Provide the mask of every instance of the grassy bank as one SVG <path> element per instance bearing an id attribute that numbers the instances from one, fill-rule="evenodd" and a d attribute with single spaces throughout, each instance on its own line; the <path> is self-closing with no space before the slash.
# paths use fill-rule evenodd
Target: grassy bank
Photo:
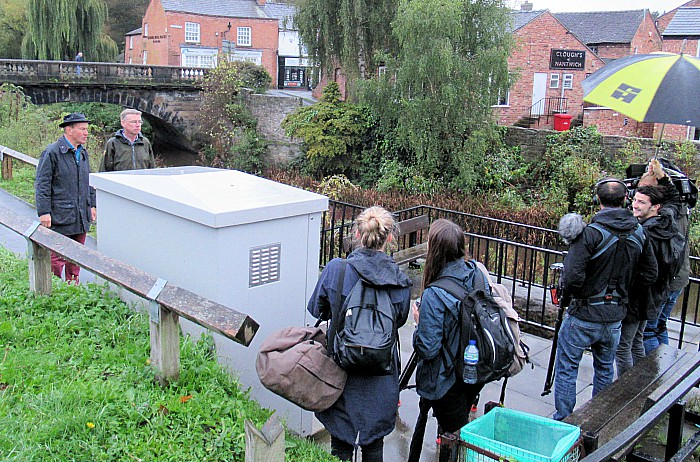
<path id="1" fill-rule="evenodd" d="M 149 326 L 147 316 L 133 311 L 100 285 L 70 286 L 55 279 L 51 297 L 35 296 L 28 291 L 27 263 L 0 247 L 0 423 L 0 461 L 242 461 L 244 457 L 244 420 L 248 419 L 261 426 L 272 412 L 261 408 L 215 360 L 206 341 L 183 340 L 181 344 L 181 379 L 167 387 L 155 385 L 153 371 L 149 366 Z M 287 437 L 287 461 L 325 461 L 336 460 L 320 448 L 303 439 Z"/>

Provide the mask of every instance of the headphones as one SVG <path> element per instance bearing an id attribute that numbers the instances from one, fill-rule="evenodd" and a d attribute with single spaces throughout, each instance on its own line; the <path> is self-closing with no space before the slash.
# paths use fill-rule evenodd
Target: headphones
<path id="1" fill-rule="evenodd" d="M 606 178 L 598 181 L 595 185 L 593 191 L 593 205 L 600 205 L 598 194 L 599 188 L 605 184 L 612 183 L 616 183 L 622 185 L 625 189 L 625 196 L 624 201 L 622 205 L 623 208 L 628 208 L 632 203 L 626 183 L 621 180 L 614 178 Z"/>

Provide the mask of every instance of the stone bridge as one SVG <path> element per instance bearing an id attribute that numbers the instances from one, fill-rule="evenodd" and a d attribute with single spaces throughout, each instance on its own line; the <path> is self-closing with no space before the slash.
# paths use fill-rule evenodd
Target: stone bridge
<path id="1" fill-rule="evenodd" d="M 115 104 L 142 111 L 144 117 L 152 126 L 159 141 L 177 148 L 194 151 L 193 140 L 195 133 L 195 118 L 201 106 L 201 81 L 206 73 L 205 69 L 164 66 L 61 61 L 7 60 L 0 60 L 0 83 L 10 83 L 21 87 L 34 104 L 49 104 L 65 102 L 98 102 Z"/>

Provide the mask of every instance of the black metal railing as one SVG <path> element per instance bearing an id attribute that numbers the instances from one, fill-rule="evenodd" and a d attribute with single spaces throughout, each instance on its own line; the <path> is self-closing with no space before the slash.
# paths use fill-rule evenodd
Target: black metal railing
<path id="1" fill-rule="evenodd" d="M 554 325 L 553 306 L 550 302 L 548 289 L 554 282 L 550 264 L 563 261 L 565 248 L 555 230 L 428 206 L 422 205 L 394 212 L 397 220 L 401 221 L 421 215 L 428 215 L 431 223 L 438 218 L 447 218 L 457 223 L 466 230 L 468 249 L 472 256 L 485 264 L 501 284 L 505 280 L 510 286 L 511 294 L 525 323 L 552 332 Z M 329 201 L 329 210 L 323 213 L 323 226 L 321 234 L 321 246 L 320 267 L 334 258 L 347 256 L 342 244 L 344 238 L 350 234 L 353 221 L 365 207 L 336 201 Z M 700 277 L 691 277 L 688 285 L 676 304 L 671 320 L 681 323 L 677 341 L 679 349 L 686 343 L 695 341 L 688 334 L 688 328 L 700 327 Z M 418 243 L 427 241 L 427 229 L 417 232 L 417 239 L 412 243 L 407 235 L 398 240 L 398 251 Z M 700 258 L 691 256 L 691 269 L 700 266 Z"/>
<path id="2" fill-rule="evenodd" d="M 547 97 L 541 99 L 532 105 L 529 112 L 529 120 L 531 124 L 533 120 L 537 120 L 537 125 L 539 126 L 540 117 L 544 116 L 547 124 L 551 116 L 560 113 L 566 113 L 568 110 L 568 99 L 560 97 Z"/>

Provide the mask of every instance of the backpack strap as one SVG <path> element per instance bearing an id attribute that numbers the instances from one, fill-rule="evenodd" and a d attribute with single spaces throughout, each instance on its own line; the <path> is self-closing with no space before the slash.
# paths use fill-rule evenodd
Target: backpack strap
<path id="1" fill-rule="evenodd" d="M 343 303 L 342 292 L 347 264 L 347 260 L 342 258 L 336 288 L 337 299 L 331 305 L 331 317 L 327 332 L 327 351 L 329 356 L 332 356 L 335 335 L 337 331 L 339 318 Z"/>
<path id="2" fill-rule="evenodd" d="M 615 245 L 615 252 L 613 258 L 613 265 L 606 288 L 602 291 L 595 295 L 586 299 L 578 299 L 582 302 L 589 305 L 612 304 L 620 304 L 627 303 L 627 299 L 623 299 L 620 295 L 619 288 L 619 279 L 621 275 L 617 269 L 623 266 L 625 254 L 619 250 L 629 241 L 634 245 L 642 252 L 646 238 L 641 224 L 637 224 L 634 230 L 630 233 L 614 233 L 597 223 L 587 225 L 601 232 L 602 240 L 594 250 L 591 260 L 599 257 Z"/>

